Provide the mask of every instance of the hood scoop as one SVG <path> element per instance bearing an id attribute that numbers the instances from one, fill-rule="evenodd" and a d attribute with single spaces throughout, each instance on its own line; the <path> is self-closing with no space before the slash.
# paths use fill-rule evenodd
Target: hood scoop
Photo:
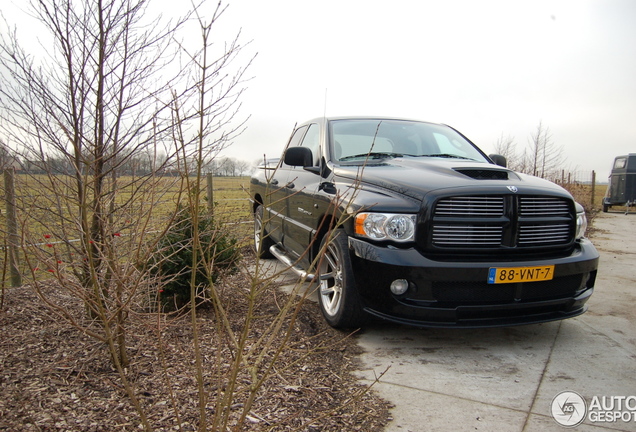
<path id="1" fill-rule="evenodd" d="M 509 172 L 503 170 L 481 169 L 455 169 L 455 171 L 476 180 L 509 180 L 509 175 L 508 177 Z"/>

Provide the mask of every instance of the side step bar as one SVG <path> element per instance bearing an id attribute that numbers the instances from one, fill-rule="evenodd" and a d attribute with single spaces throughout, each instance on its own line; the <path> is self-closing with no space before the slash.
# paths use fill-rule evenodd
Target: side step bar
<path id="1" fill-rule="evenodd" d="M 293 271 L 301 278 L 311 281 L 315 278 L 315 275 L 307 272 L 303 269 L 297 266 L 287 254 L 280 249 L 275 245 L 270 247 L 269 251 L 280 261 L 287 266 Z"/>

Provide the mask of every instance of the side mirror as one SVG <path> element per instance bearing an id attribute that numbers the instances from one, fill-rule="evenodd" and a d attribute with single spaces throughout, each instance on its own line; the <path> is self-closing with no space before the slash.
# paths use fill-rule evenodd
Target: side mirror
<path id="1" fill-rule="evenodd" d="M 489 155 L 489 157 L 495 164 L 503 167 L 507 167 L 507 161 L 505 157 L 501 155 L 497 154 L 493 154 Z"/>
<path id="2" fill-rule="evenodd" d="M 313 166 L 313 157 L 312 152 L 309 148 L 305 147 L 292 147 L 287 149 L 284 155 L 284 162 L 286 165 L 293 166 L 309 167 Z"/>

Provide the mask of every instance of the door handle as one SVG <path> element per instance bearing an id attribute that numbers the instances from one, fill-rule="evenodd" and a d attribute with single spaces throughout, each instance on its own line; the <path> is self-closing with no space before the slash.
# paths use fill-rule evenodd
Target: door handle
<path id="1" fill-rule="evenodd" d="M 335 184 L 328 182 L 324 182 L 319 185 L 319 190 L 323 191 L 328 194 L 336 194 L 337 191 L 335 187 Z"/>
<path id="2" fill-rule="evenodd" d="M 277 184 L 279 183 L 277 179 L 273 179 L 271 182 L 271 184 L 275 186 L 275 185 L 279 185 Z"/>
<path id="3" fill-rule="evenodd" d="M 296 185 L 292 182 L 289 183 L 285 186 L 290 189 L 293 189 L 295 186 Z"/>

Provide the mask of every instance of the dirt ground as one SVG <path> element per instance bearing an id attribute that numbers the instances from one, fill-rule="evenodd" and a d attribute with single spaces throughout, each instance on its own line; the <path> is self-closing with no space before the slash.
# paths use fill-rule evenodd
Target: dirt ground
<path id="1" fill-rule="evenodd" d="M 139 417 L 123 389 L 121 380 L 112 366 L 105 346 L 54 315 L 44 307 L 27 285 L 20 289 L 6 289 L 0 322 L 0 431 L 128 431 L 141 429 Z M 327 326 L 314 303 L 309 302 L 302 307 L 290 339 L 250 411 L 246 422 L 236 430 L 381 431 L 388 420 L 390 405 L 360 384 L 351 372 L 360 366 L 357 359 L 360 350 L 354 339 Z M 139 314 L 130 317 L 131 326 L 128 342 L 131 363 L 127 373 L 154 429 L 164 431 L 189 431 L 198 429 L 198 396 L 193 364 L 192 331 L 186 317 L 175 321 L 161 331 L 162 344 L 157 343 L 156 317 Z M 199 321 L 207 391 L 210 397 L 207 408 L 210 418 L 214 413 L 214 401 L 224 392 L 214 384 L 231 361 L 231 351 L 217 348 L 213 331 L 213 314 L 210 310 L 200 312 Z M 223 289 L 222 295 L 228 307 L 233 328 L 241 329 L 245 311 L 245 298 L 235 289 Z M 255 336 L 269 324 L 271 315 L 277 313 L 283 294 L 263 297 L 258 306 Z M 47 288 L 48 294 L 80 317 L 84 308 L 77 299 L 66 296 L 54 283 Z M 247 283 L 244 274 L 238 273 L 225 280 L 228 287 L 239 287 Z M 233 416 L 242 409 L 244 400 L 238 398 L 231 406 Z M 237 388 L 249 386 L 249 380 L 242 376 Z M 252 254 L 246 253 L 246 260 L 255 260 Z"/>

